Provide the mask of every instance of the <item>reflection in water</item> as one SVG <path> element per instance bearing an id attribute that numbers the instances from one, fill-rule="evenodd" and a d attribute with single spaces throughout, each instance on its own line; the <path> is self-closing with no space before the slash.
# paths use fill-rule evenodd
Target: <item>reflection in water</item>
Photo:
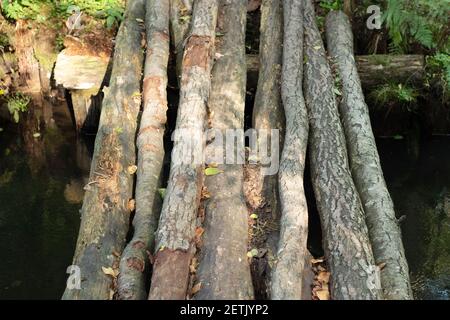
<path id="1" fill-rule="evenodd" d="M 405 216 L 406 218 L 401 224 L 406 253 L 411 272 L 414 294 L 417 299 L 450 299 L 450 167 L 449 163 L 450 155 L 450 137 L 437 137 L 421 146 L 421 154 L 415 162 L 408 154 L 406 144 L 401 140 L 379 140 L 378 145 L 386 180 L 395 204 L 398 217 Z"/>
<path id="2" fill-rule="evenodd" d="M 85 143 L 77 140 L 70 118 L 56 114 L 55 120 L 41 122 L 42 117 L 28 114 L 18 126 L 5 127 L 0 137 L 0 251 L 3 259 L 0 268 L 0 299 L 31 299 L 35 298 L 48 299 L 60 299 L 65 286 L 66 269 L 71 263 L 80 221 L 80 211 L 83 194 L 83 186 L 88 173 L 85 164 L 90 162 Z M 58 112 L 66 105 L 53 108 Z"/>

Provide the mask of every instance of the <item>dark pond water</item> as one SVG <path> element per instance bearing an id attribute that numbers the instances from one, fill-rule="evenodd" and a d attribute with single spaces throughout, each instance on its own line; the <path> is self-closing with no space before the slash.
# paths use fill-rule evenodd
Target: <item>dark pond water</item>
<path id="1" fill-rule="evenodd" d="M 64 289 L 66 277 L 66 269 L 71 262 L 79 227 L 81 202 L 89 168 L 90 143 L 78 140 L 70 123 L 54 113 L 55 122 L 42 131 L 27 127 L 8 126 L 0 134 L 0 250 L 2 257 L 0 268 L 0 299 L 59 299 Z M 419 158 L 415 161 L 410 157 L 404 140 L 379 139 L 378 144 L 387 182 L 396 206 L 398 216 L 407 216 L 402 225 L 405 247 L 410 267 L 416 299 L 450 299 L 450 137 L 432 139 L 422 145 Z M 32 136 L 39 131 L 40 137 Z"/>
<path id="2" fill-rule="evenodd" d="M 0 299 L 59 299 L 65 287 L 66 269 L 71 263 L 80 221 L 80 211 L 83 192 L 83 180 L 87 173 L 89 162 L 89 153 L 84 142 L 77 140 L 70 123 L 63 122 L 58 125 L 54 123 L 43 130 L 38 130 L 36 125 L 28 126 L 31 121 L 25 121 L 24 125 L 3 127 L 4 131 L 0 132 L 0 252 L 2 252 L 2 262 L 0 266 Z"/>
<path id="3" fill-rule="evenodd" d="M 378 140 L 378 146 L 386 180 L 396 207 L 397 217 L 406 216 L 401 224 L 406 254 L 410 269 L 414 294 L 417 299 L 450 299 L 450 137 L 436 137 L 421 144 L 418 158 L 414 160 L 408 153 L 406 144 L 403 140 L 383 139 Z"/>

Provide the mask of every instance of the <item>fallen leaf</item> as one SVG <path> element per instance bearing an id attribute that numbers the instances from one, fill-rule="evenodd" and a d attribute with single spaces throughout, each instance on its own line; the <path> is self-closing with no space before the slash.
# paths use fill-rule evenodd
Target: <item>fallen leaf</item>
<path id="1" fill-rule="evenodd" d="M 314 264 L 316 264 L 324 262 L 324 259 L 323 258 L 320 258 L 316 259 L 311 259 L 311 263 Z"/>
<path id="2" fill-rule="evenodd" d="M 317 277 L 317 280 L 324 283 L 328 283 L 330 278 L 330 272 L 321 271 L 321 273 L 320 271 Z"/>
<path id="3" fill-rule="evenodd" d="M 196 293 L 200 291 L 201 287 L 201 282 L 199 282 L 193 286 L 191 290 L 191 295 L 195 295 Z"/>
<path id="4" fill-rule="evenodd" d="M 197 263 L 197 258 L 194 257 L 191 262 L 190 267 L 190 272 L 191 274 L 195 274 L 197 270 L 198 262 Z"/>
<path id="5" fill-rule="evenodd" d="M 136 202 L 135 199 L 130 199 L 128 202 L 128 208 L 130 212 L 131 210 L 131 212 L 135 210 L 135 206 Z"/>
<path id="6" fill-rule="evenodd" d="M 212 196 L 211 195 L 205 186 L 204 188 L 203 186 L 201 194 L 201 199 L 208 199 Z"/>
<path id="7" fill-rule="evenodd" d="M 130 175 L 131 175 L 135 174 L 138 168 L 136 165 L 133 165 L 129 166 L 127 170 Z"/>
<path id="8" fill-rule="evenodd" d="M 387 263 L 383 262 L 379 264 L 378 263 L 378 267 L 381 271 L 382 270 L 385 268 L 386 264 Z"/>
<path id="9" fill-rule="evenodd" d="M 329 300 L 330 297 L 329 292 L 328 290 L 319 290 L 315 292 L 317 293 L 316 294 L 320 301 L 321 300 Z"/>
<path id="10" fill-rule="evenodd" d="M 166 189 L 164 188 L 160 188 L 159 187 L 158 192 L 160 195 L 162 199 L 164 199 L 166 194 Z"/>
<path id="11" fill-rule="evenodd" d="M 205 230 L 201 227 L 197 227 L 195 231 L 195 236 L 197 237 L 201 237 L 203 234 Z"/>
<path id="12" fill-rule="evenodd" d="M 102 270 L 104 274 L 111 276 L 114 278 L 116 278 L 117 277 L 119 273 L 118 270 L 114 270 L 113 268 L 109 267 L 103 267 L 102 265 Z"/>
<path id="13" fill-rule="evenodd" d="M 222 171 L 217 168 L 215 168 L 209 167 L 205 169 L 205 175 L 207 176 L 211 176 L 216 175 L 223 172 L 224 171 Z"/>

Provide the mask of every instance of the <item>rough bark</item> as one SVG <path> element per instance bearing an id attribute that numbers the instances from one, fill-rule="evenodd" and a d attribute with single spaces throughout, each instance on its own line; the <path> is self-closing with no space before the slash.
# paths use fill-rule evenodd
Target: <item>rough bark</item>
<path id="1" fill-rule="evenodd" d="M 339 11 L 335 11 L 328 14 L 326 22 L 326 33 L 329 52 L 336 64 L 342 83 L 342 98 L 339 108 L 347 142 L 351 171 L 364 208 L 375 260 L 377 265 L 386 264 L 381 271 L 381 282 L 385 299 L 412 299 L 412 293 L 409 278 L 408 264 L 405 257 L 400 228 L 395 215 L 394 206 L 385 182 L 375 141 L 371 126 L 368 107 L 365 102 L 353 54 L 353 36 L 350 24 L 344 13 Z"/>
<path id="2" fill-rule="evenodd" d="M 170 5 L 170 31 L 172 43 L 176 57 L 176 68 L 179 80 L 181 77 L 181 73 L 183 54 L 184 44 L 190 25 L 192 4 L 192 0 L 171 0 Z"/>
<path id="3" fill-rule="evenodd" d="M 156 237 L 156 253 L 149 299 L 185 299 L 189 273 L 189 264 L 195 249 L 194 242 L 197 214 L 200 198 L 204 165 L 204 143 L 203 134 L 206 123 L 206 104 L 209 96 L 211 80 L 211 70 L 214 52 L 215 30 L 218 6 L 217 0 L 199 0 L 194 3 L 192 28 L 186 44 L 183 60 L 180 96 L 170 174 Z"/>
<path id="4" fill-rule="evenodd" d="M 423 55 L 383 55 L 361 55 L 355 57 L 358 71 L 363 89 L 368 90 L 380 85 L 391 82 L 402 83 L 419 84 L 423 83 L 425 72 L 425 62 Z M 254 54 L 247 54 L 247 66 L 248 74 L 252 75 L 258 73 L 260 65 L 259 56 Z"/>
<path id="5" fill-rule="evenodd" d="M 90 181 L 85 188 L 86 192 L 81 213 L 81 224 L 73 264 L 80 268 L 82 280 L 80 289 L 66 289 L 62 299 L 110 299 L 113 279 L 102 271 L 102 267 L 107 268 L 117 268 L 116 257 L 122 252 L 129 225 L 130 211 L 129 201 L 132 197 L 133 181 L 133 175 L 129 173 L 129 167 L 135 165 L 135 140 L 137 125 L 137 119 L 141 103 L 140 92 L 140 86 L 143 63 L 143 53 L 141 45 L 141 34 L 143 30 L 138 21 L 144 18 L 144 1 L 140 0 L 128 1 L 124 20 L 118 32 L 110 87 L 104 89 L 105 95 L 95 146 L 90 175 Z"/>
<path id="6" fill-rule="evenodd" d="M 230 148 L 231 141 L 227 140 L 228 149 L 222 140 L 218 143 L 214 141 L 207 145 L 206 152 L 208 161 L 219 163 L 218 168 L 222 173 L 212 176 L 207 176 L 204 183 L 210 195 L 205 204 L 205 211 L 204 232 L 200 258 L 200 262 L 197 274 L 201 287 L 195 298 L 199 299 L 227 299 L 231 300 L 240 299 L 248 300 L 253 298 L 253 289 L 248 261 L 246 256 L 248 239 L 248 220 L 247 209 L 243 196 L 243 163 L 226 164 L 225 157 L 230 152 L 240 152 L 239 147 L 243 145 L 242 141 L 233 142 L 233 148 Z M 216 51 L 221 57 L 215 62 L 212 72 L 211 94 L 208 104 L 211 129 L 225 137 L 227 130 L 237 129 L 243 132 L 244 122 L 246 80 L 245 47 L 246 0 L 221 0 L 219 14 L 223 19 L 223 27 L 217 31 L 224 34 L 217 42 Z M 216 160 L 208 157 L 215 154 L 221 154 L 220 158 Z"/>
<path id="7" fill-rule="evenodd" d="M 118 279 L 118 293 L 120 299 L 135 300 L 143 300 L 147 298 L 146 283 L 146 275 L 145 271 L 149 271 L 149 265 L 148 252 L 153 252 L 154 236 L 157 226 L 159 203 L 158 187 L 164 158 L 164 134 L 166 121 L 167 101 L 167 68 L 169 56 L 169 0 L 147 0 L 146 5 L 146 19 L 147 47 L 144 76 L 143 97 L 143 110 L 140 122 L 140 129 L 137 137 L 138 159 L 138 166 L 136 188 L 136 212 L 132 224 L 134 228 L 133 237 L 123 252 L 120 263 L 120 273 Z"/>
<path id="8" fill-rule="evenodd" d="M 280 93 L 283 27 L 282 8 L 281 1 L 277 0 L 275 1 L 263 1 L 261 9 L 260 44 L 260 49 L 259 58 L 261 62 L 261 66 L 259 72 L 257 88 L 253 110 L 253 128 L 257 130 L 267 130 L 269 143 L 270 147 L 270 129 L 279 129 L 279 136 L 283 137 L 284 133 L 285 121 L 284 114 L 281 103 L 281 95 Z M 271 211 L 274 218 L 279 216 L 279 209 L 277 185 L 277 175 L 271 175 L 269 176 L 260 176 L 264 180 L 261 195 L 262 201 Z M 261 146 L 261 141 L 258 139 L 258 151 L 267 146 Z M 279 150 L 270 150 L 278 155 Z"/>
<path id="9" fill-rule="evenodd" d="M 264 149 L 265 152 L 271 144 L 271 129 L 278 129 L 280 138 L 277 143 L 282 146 L 285 126 L 285 121 L 284 114 L 281 102 L 281 95 L 280 91 L 283 35 L 283 23 L 282 0 L 277 0 L 273 1 L 265 0 L 261 2 L 260 41 L 259 56 L 255 55 L 256 61 L 256 72 L 259 72 L 257 87 L 253 109 L 253 128 L 261 134 L 267 134 L 263 141 L 268 141 L 264 144 L 259 138 L 257 146 L 258 150 Z M 260 175 L 256 178 L 260 180 L 257 185 L 262 187 L 257 189 L 260 207 L 251 209 L 259 209 L 259 216 L 263 215 L 268 219 L 278 225 L 280 217 L 280 209 L 278 187 L 278 174 L 268 175 L 264 175 L 261 170 L 266 170 L 261 168 L 259 169 Z M 271 252 L 276 253 L 279 234 L 279 230 L 274 230 L 267 235 L 267 239 L 264 244 Z M 257 280 L 263 283 L 264 291 L 270 297 L 271 267 L 267 262 L 265 276 Z M 278 162 L 279 158 L 280 147 L 273 150 L 267 150 L 269 158 L 271 153 L 276 155 Z M 259 62 L 261 60 L 261 68 L 258 68 Z"/>
<path id="10" fill-rule="evenodd" d="M 313 5 L 311 0 L 305 0 L 304 16 L 305 22 L 305 52 L 306 56 L 305 77 L 305 98 L 309 114 L 310 126 L 310 147 L 311 175 L 315 196 L 323 230 L 323 245 L 328 266 L 331 273 L 331 298 L 336 299 L 380 299 L 380 290 L 376 287 L 379 276 L 374 260 L 362 205 L 350 172 L 347 156 L 346 142 L 333 90 L 333 81 L 321 37 L 318 29 Z"/>
<path id="11" fill-rule="evenodd" d="M 272 299 L 303 299 L 302 284 L 305 259 L 307 252 L 308 220 L 308 213 L 306 200 L 304 192 L 303 181 L 308 133 L 308 117 L 302 90 L 303 64 L 303 0 L 287 0 L 283 2 L 284 22 L 283 61 L 281 93 L 286 117 L 286 134 L 281 159 L 279 174 L 279 187 L 281 207 L 281 220 L 280 237 L 277 254 L 277 260 L 272 275 Z"/>

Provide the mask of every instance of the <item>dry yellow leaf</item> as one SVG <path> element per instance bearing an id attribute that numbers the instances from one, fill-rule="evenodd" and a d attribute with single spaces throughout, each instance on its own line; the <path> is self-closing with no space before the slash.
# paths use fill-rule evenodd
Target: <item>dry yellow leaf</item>
<path id="1" fill-rule="evenodd" d="M 111 276 L 114 278 L 116 278 L 118 276 L 119 272 L 118 270 L 114 270 L 113 268 L 109 267 L 103 267 L 102 265 L 102 270 L 104 274 Z"/>
<path id="2" fill-rule="evenodd" d="M 127 170 L 130 175 L 131 175 L 135 174 L 137 170 L 137 166 L 136 165 L 132 165 L 130 166 L 129 166 Z"/>
<path id="3" fill-rule="evenodd" d="M 136 202 L 134 199 L 130 199 L 128 203 L 128 207 L 129 211 L 133 211 L 135 210 L 135 206 Z"/>
<path id="4" fill-rule="evenodd" d="M 329 291 L 327 290 L 318 290 L 316 293 L 316 294 L 320 301 L 321 300 L 329 300 L 330 298 Z"/>
<path id="5" fill-rule="evenodd" d="M 328 283 L 330 278 L 330 273 L 328 272 L 323 271 L 319 272 L 319 273 L 317 277 L 317 281 L 318 280 L 323 283 Z"/>
<path id="6" fill-rule="evenodd" d="M 199 282 L 193 286 L 191 290 L 191 295 L 195 295 L 196 293 L 200 291 L 201 287 L 201 282 Z"/>

